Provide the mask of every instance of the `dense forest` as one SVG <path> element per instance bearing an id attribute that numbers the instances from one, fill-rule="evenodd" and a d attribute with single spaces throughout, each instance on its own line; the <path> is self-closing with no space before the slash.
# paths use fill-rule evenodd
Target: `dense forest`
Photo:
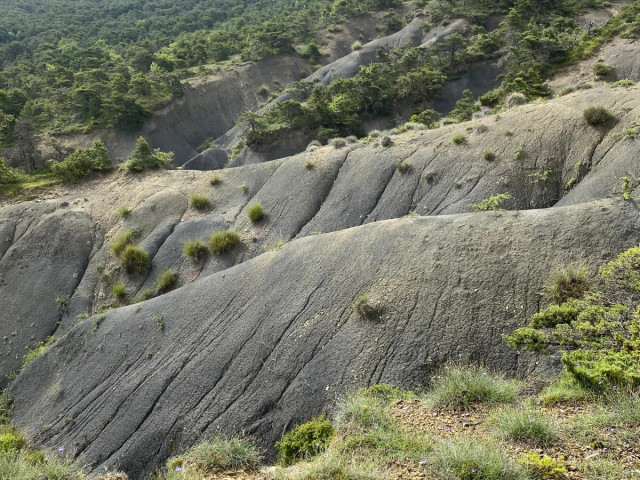
<path id="1" fill-rule="evenodd" d="M 299 53 L 315 65 L 321 61 L 317 46 L 324 42 L 321 33 L 364 13 L 390 9 L 404 4 L 403 0 L 308 0 L 236 1 L 226 0 L 128 1 L 52 0 L 24 1 L 0 0 L 0 149 L 9 164 L 32 170 L 42 165 L 42 159 L 33 155 L 35 134 L 45 132 L 52 136 L 106 126 L 135 132 L 152 113 L 182 93 L 184 79 L 242 62 L 253 61 L 284 53 Z M 428 101 L 446 81 L 457 76 L 475 62 L 501 57 L 508 61 L 499 88 L 478 99 L 484 107 L 497 108 L 508 94 L 516 91 L 530 99 L 548 95 L 543 82 L 553 69 L 587 57 L 605 40 L 616 34 L 634 38 L 640 31 L 640 1 L 632 2 L 602 27 L 583 29 L 575 17 L 587 8 L 600 5 L 602 0 L 417 0 L 410 5 L 412 11 L 425 17 L 425 29 L 464 17 L 473 25 L 468 35 L 453 34 L 431 52 L 412 47 L 381 55 L 379 63 L 363 68 L 355 78 L 337 81 L 327 87 L 299 82 L 292 90 L 293 98 L 260 116 L 249 113 L 241 119 L 250 126 L 245 142 L 254 146 L 268 143 L 284 131 L 303 129 L 322 141 L 336 135 L 362 134 L 360 123 L 365 116 L 388 115 L 399 105 L 412 108 L 409 118 L 422 123 L 435 125 L 439 115 L 428 108 Z M 479 108 L 475 99 L 466 93 L 449 117 L 449 121 L 466 121 Z M 406 18 L 391 15 L 386 33 L 401 28 Z"/>
<path id="2" fill-rule="evenodd" d="M 361 2 L 318 0 L 234 1 L 228 0 L 128 1 L 52 0 L 26 1 L 0 0 L 0 116 L 0 147 L 6 147 L 33 131 L 45 129 L 55 134 L 89 129 L 99 125 L 134 131 L 155 110 L 182 93 L 181 79 L 207 71 L 195 67 L 227 61 L 253 61 L 277 54 L 294 52 L 294 44 L 313 43 L 314 34 L 320 27 L 366 11 L 392 7 L 397 0 L 372 0 Z"/>
<path id="3" fill-rule="evenodd" d="M 363 68 L 354 78 L 336 80 L 327 87 L 298 82 L 291 91 L 295 97 L 260 114 L 248 112 L 240 119 L 247 125 L 246 143 L 255 148 L 267 145 L 287 131 L 300 130 L 313 133 L 320 141 L 339 135 L 365 135 L 360 126 L 367 117 L 392 114 L 396 108 L 412 108 L 410 119 L 430 127 L 440 126 L 441 113 L 431 110 L 429 102 L 448 80 L 456 78 L 475 63 L 498 58 L 506 59 L 505 72 L 499 76 L 500 86 L 476 99 L 467 91 L 444 121 L 453 123 L 470 120 L 473 114 L 483 108 L 488 112 L 499 110 L 508 95 L 515 93 L 530 101 L 550 94 L 544 82 L 558 68 L 585 58 L 607 39 L 617 34 L 634 39 L 640 32 L 640 1 L 625 5 L 621 12 L 601 27 L 582 27 L 575 17 L 587 9 L 602 4 L 594 0 L 589 0 L 490 2 L 482 0 L 464 0 L 459 2 L 430 2 L 426 9 L 427 25 L 438 25 L 457 18 L 467 18 L 473 26 L 470 35 L 451 34 L 433 49 L 426 51 L 420 47 L 406 47 L 390 53 L 378 51 L 379 62 Z M 497 28 L 490 28 L 491 20 L 501 19 Z"/>

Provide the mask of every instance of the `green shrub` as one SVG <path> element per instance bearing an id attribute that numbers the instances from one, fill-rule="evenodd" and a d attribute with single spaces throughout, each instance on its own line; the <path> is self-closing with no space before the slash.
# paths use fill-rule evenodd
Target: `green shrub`
<path id="1" fill-rule="evenodd" d="M 553 327 L 560 324 L 568 324 L 575 320 L 583 309 L 584 307 L 580 301 L 572 299 L 560 305 L 552 305 L 541 311 L 533 315 L 531 321 L 532 328 Z"/>
<path id="2" fill-rule="evenodd" d="M 518 160 L 525 157 L 526 153 L 524 147 L 524 145 L 519 145 L 517 149 L 515 150 L 514 155 L 514 160 Z"/>
<path id="3" fill-rule="evenodd" d="M 375 320 L 379 319 L 383 312 L 383 309 L 381 305 L 370 300 L 368 294 L 362 294 L 354 300 L 353 308 L 354 312 L 362 319 L 367 320 Z"/>
<path id="4" fill-rule="evenodd" d="M 198 210 L 204 210 L 210 207 L 210 200 L 208 196 L 204 194 L 199 193 L 195 193 L 190 196 L 190 205 L 194 208 Z"/>
<path id="5" fill-rule="evenodd" d="M 383 429 L 388 427 L 391 423 L 387 403 L 379 398 L 373 397 L 363 392 L 359 392 L 361 393 L 348 395 L 339 401 L 336 407 L 336 411 L 335 420 L 338 431 L 342 433 L 352 433 L 370 429 L 374 427 Z"/>
<path id="6" fill-rule="evenodd" d="M 548 480 L 562 480 L 566 478 L 567 470 L 562 463 L 563 457 L 561 457 L 557 460 L 545 455 L 541 455 L 533 450 L 525 454 L 521 457 L 520 462 L 527 470 L 534 474 L 536 478 L 540 478 Z"/>
<path id="7" fill-rule="evenodd" d="M 490 480 L 525 480 L 527 475 L 523 468 L 511 461 L 503 454 L 501 446 L 480 440 L 466 437 L 453 439 L 449 442 L 436 444 L 431 452 L 427 469 L 433 478 L 440 480 L 471 480 L 475 479 Z"/>
<path id="8" fill-rule="evenodd" d="M 531 407 L 520 407 L 516 408 L 509 408 L 503 409 L 495 414 L 491 420 L 492 423 L 496 425 L 500 434 L 503 439 L 512 441 L 525 443 L 533 446 L 544 447 L 549 445 L 558 440 L 558 435 L 554 427 L 551 419 L 544 415 L 540 409 L 535 409 Z"/>
<path id="9" fill-rule="evenodd" d="M 241 184 L 236 187 L 241 190 L 245 195 L 248 193 L 248 188 L 246 184 L 244 183 Z"/>
<path id="10" fill-rule="evenodd" d="M 357 51 L 361 49 L 362 47 L 362 45 L 360 41 L 356 41 L 352 43 L 351 47 L 352 51 Z"/>
<path id="11" fill-rule="evenodd" d="M 205 257 L 208 250 L 206 245 L 203 241 L 199 239 L 188 241 L 184 244 L 184 253 L 187 257 L 197 261 Z"/>
<path id="12" fill-rule="evenodd" d="M 175 471 L 177 466 L 188 472 L 195 472 L 206 475 L 244 470 L 255 471 L 259 466 L 262 458 L 261 454 L 251 440 L 237 436 L 226 439 L 219 435 L 210 440 L 200 443 L 181 455 L 167 460 L 167 469 Z"/>
<path id="13" fill-rule="evenodd" d="M 593 392 L 578 383 L 571 377 L 565 373 L 561 375 L 538 395 L 538 400 L 545 405 L 550 405 L 574 403 L 584 401 L 591 399 Z"/>
<path id="14" fill-rule="evenodd" d="M 476 204 L 472 204 L 471 207 L 473 211 L 491 211 L 500 210 L 499 206 L 500 207 L 504 201 L 512 198 L 510 194 L 506 193 L 492 195 L 492 196 L 483 200 Z"/>
<path id="15" fill-rule="evenodd" d="M 159 292 L 163 293 L 167 291 L 172 288 L 175 284 L 177 280 L 177 276 L 175 272 L 170 268 L 162 273 L 158 279 L 156 283 L 156 288 Z"/>
<path id="16" fill-rule="evenodd" d="M 114 255 L 119 257 L 123 252 L 127 245 L 131 245 L 133 241 L 134 235 L 132 231 L 125 231 L 115 239 L 111 246 L 111 251 Z"/>
<path id="17" fill-rule="evenodd" d="M 263 208 L 260 203 L 254 203 L 250 205 L 247 211 L 247 216 L 251 222 L 255 223 L 263 219 L 264 215 Z"/>
<path id="18" fill-rule="evenodd" d="M 613 124 L 615 121 L 615 117 L 607 108 L 591 106 L 583 111 L 583 116 L 586 123 L 592 126 L 604 126 Z"/>
<path id="19" fill-rule="evenodd" d="M 147 142 L 143 137 L 139 137 L 135 148 L 128 158 L 124 168 L 131 172 L 140 172 L 149 169 L 153 169 L 162 168 L 171 161 L 173 157 L 173 153 L 163 153 L 158 149 L 152 150 Z"/>
<path id="20" fill-rule="evenodd" d="M 23 359 L 23 363 L 21 369 L 23 370 L 34 360 L 41 355 L 45 353 L 49 346 L 53 345 L 57 340 L 54 336 L 49 336 L 43 341 L 39 343 L 32 349 L 28 353 L 24 355 Z"/>
<path id="21" fill-rule="evenodd" d="M 558 305 L 562 304 L 571 299 L 579 299 L 592 288 L 593 284 L 590 272 L 585 266 L 581 265 L 578 266 L 570 264 L 563 268 L 554 271 L 544 288 L 544 295 L 550 301 Z"/>
<path id="22" fill-rule="evenodd" d="M 408 172 L 410 171 L 412 167 L 410 163 L 406 160 L 395 163 L 397 164 L 396 165 L 396 169 L 399 173 L 403 174 Z"/>
<path id="23" fill-rule="evenodd" d="M 120 256 L 121 262 L 127 273 L 134 274 L 142 274 L 148 269 L 149 257 L 148 252 L 140 247 L 132 245 L 127 245 L 124 249 Z"/>
<path id="24" fill-rule="evenodd" d="M 466 143 L 467 142 L 466 137 L 463 133 L 456 133 L 452 138 L 452 143 L 454 143 L 456 145 L 461 145 Z"/>
<path id="25" fill-rule="evenodd" d="M 63 180 L 69 182 L 76 182 L 86 177 L 96 171 L 107 171 L 111 170 L 112 166 L 108 153 L 104 145 L 101 141 L 97 141 L 92 148 L 86 149 L 79 148 L 61 162 L 52 164 L 51 168 L 54 174 Z"/>
<path id="26" fill-rule="evenodd" d="M 548 336 L 547 348 L 561 346 L 563 363 L 566 371 L 575 381 L 586 387 L 597 390 L 603 390 L 611 386 L 640 386 L 640 358 L 636 352 L 640 351 L 640 313 L 638 292 L 640 288 L 640 247 L 633 247 L 599 269 L 599 274 L 603 282 L 604 292 L 585 294 L 582 300 L 571 299 L 560 305 L 553 305 L 533 316 L 528 328 L 534 332 L 543 333 Z M 503 337 L 513 348 L 529 348 L 527 337 L 532 337 L 519 328 L 512 336 L 507 335 Z M 541 336 L 534 342 L 528 342 L 540 351 Z"/>
<path id="27" fill-rule="evenodd" d="M 124 298 L 126 295 L 126 288 L 124 284 L 120 283 L 117 283 L 113 285 L 112 290 L 113 295 L 117 298 L 120 299 Z"/>
<path id="28" fill-rule="evenodd" d="M 602 77 L 607 75 L 611 72 L 612 68 L 608 65 L 602 62 L 598 62 L 593 65 L 592 69 L 594 74 L 599 77 Z"/>
<path id="29" fill-rule="evenodd" d="M 125 218 L 131 213 L 132 209 L 131 207 L 124 205 L 123 205 L 118 208 L 117 213 L 120 217 Z"/>
<path id="30" fill-rule="evenodd" d="M 216 186 L 220 184 L 222 181 L 222 177 L 219 173 L 215 173 L 210 177 L 209 182 L 212 186 Z"/>
<path id="31" fill-rule="evenodd" d="M 51 454 L 45 462 L 45 455 L 41 452 L 34 452 L 24 448 L 17 452 L 11 452 L 0 455 L 0 478 L 9 480 L 81 480 L 86 477 L 82 474 L 80 467 L 65 459 Z"/>
<path id="32" fill-rule="evenodd" d="M 495 160 L 496 156 L 494 151 L 490 149 L 485 149 L 483 152 L 482 157 L 483 155 L 483 159 L 489 162 L 493 162 Z"/>
<path id="33" fill-rule="evenodd" d="M 240 236 L 235 230 L 226 230 L 224 231 L 215 233 L 211 235 L 209 242 L 209 250 L 216 255 L 221 255 L 231 250 L 240 243 Z"/>
<path id="34" fill-rule="evenodd" d="M 537 353 L 548 353 L 549 336 L 545 333 L 535 328 L 527 327 L 522 327 L 517 329 L 510 335 L 503 334 L 502 338 L 509 346 L 517 350 L 524 349 Z"/>
<path id="35" fill-rule="evenodd" d="M 305 169 L 310 170 L 312 170 L 315 166 L 314 162 L 310 160 L 307 160 L 304 165 Z"/>
<path id="36" fill-rule="evenodd" d="M 505 379 L 484 369 L 474 366 L 452 365 L 443 369 L 433 378 L 430 390 L 425 397 L 427 405 L 437 408 L 444 408 L 456 410 L 465 410 L 476 404 L 496 404 L 513 402 L 520 388 L 518 382 Z"/>
<path id="37" fill-rule="evenodd" d="M 4 454 L 21 451 L 26 444 L 26 438 L 11 428 L 4 429 L 4 427 L 0 433 L 0 454 Z"/>
<path id="38" fill-rule="evenodd" d="M 290 465 L 301 459 L 307 459 L 317 455 L 326 449 L 329 443 L 335 434 L 335 430 L 326 417 L 317 417 L 306 423 L 299 425 L 284 435 L 281 441 L 276 443 L 276 447 L 280 455 L 280 462 L 285 465 Z"/>

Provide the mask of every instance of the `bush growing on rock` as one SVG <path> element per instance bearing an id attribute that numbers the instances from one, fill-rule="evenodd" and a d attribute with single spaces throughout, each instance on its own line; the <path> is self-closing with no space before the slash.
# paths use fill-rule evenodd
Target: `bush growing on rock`
<path id="1" fill-rule="evenodd" d="M 121 262 L 127 273 L 134 274 L 143 274 L 148 268 L 149 257 L 148 252 L 140 247 L 132 245 L 127 245 L 124 249 L 120 256 Z"/>
<path id="2" fill-rule="evenodd" d="M 247 216 L 251 222 L 255 223 L 263 219 L 264 215 L 263 206 L 259 203 L 254 203 L 247 209 Z"/>
<path id="3" fill-rule="evenodd" d="M 595 75 L 599 77 L 603 77 L 609 74 L 612 70 L 610 66 L 606 64 L 601 61 L 598 61 L 598 62 L 594 64 L 592 68 Z"/>
<path id="4" fill-rule="evenodd" d="M 580 298 L 591 289 L 593 284 L 590 272 L 584 265 L 568 265 L 565 267 L 554 271 L 544 288 L 544 294 L 547 299 L 558 305 L 565 303 L 570 299 L 576 299 Z"/>
<path id="5" fill-rule="evenodd" d="M 599 269 L 600 285 L 599 290 L 594 291 L 594 286 L 579 299 L 571 298 L 560 305 L 552 305 L 533 316 L 529 326 L 517 329 L 510 335 L 503 335 L 504 340 L 513 348 L 545 353 L 560 350 L 566 373 L 581 385 L 598 391 L 612 385 L 640 387 L 640 358 L 637 354 L 640 348 L 640 247 L 633 247 Z"/>
<path id="6" fill-rule="evenodd" d="M 235 230 L 227 230 L 215 233 L 211 235 L 209 242 L 209 250 L 216 255 L 221 255 L 233 249 L 236 245 L 240 243 L 240 236 Z"/>
<path id="7" fill-rule="evenodd" d="M 527 100 L 525 95 L 518 92 L 514 92 L 507 97 L 505 101 L 505 107 L 508 108 L 513 108 L 513 107 L 526 104 Z"/>
<path id="8" fill-rule="evenodd" d="M 162 168 L 171 161 L 173 157 L 173 152 L 166 153 L 162 152 L 158 149 L 152 150 L 148 143 L 143 137 L 139 137 L 135 148 L 128 158 L 127 162 L 125 164 L 126 169 L 131 172 L 141 172 L 148 169 L 155 169 Z"/>
<path id="9" fill-rule="evenodd" d="M 206 245 L 200 238 L 195 240 L 187 241 L 184 245 L 184 253 L 187 257 L 197 261 L 205 257 L 208 250 Z"/>
<path id="10" fill-rule="evenodd" d="M 383 311 L 382 306 L 372 301 L 367 294 L 363 294 L 357 297 L 353 305 L 353 309 L 356 314 L 361 318 L 365 320 L 377 320 L 381 315 Z"/>
<path id="11" fill-rule="evenodd" d="M 258 468 L 262 459 L 262 455 L 251 440 L 237 436 L 226 439 L 219 435 L 195 446 L 180 456 L 169 459 L 167 465 L 169 471 L 175 471 L 178 467 L 186 474 L 196 473 L 204 475 L 233 472 L 240 470 L 254 471 Z"/>
<path id="12" fill-rule="evenodd" d="M 299 460 L 310 458 L 324 451 L 335 434 L 335 430 L 329 421 L 325 418 L 321 416 L 303 424 L 299 425 L 284 435 L 281 441 L 276 443 L 276 447 L 280 455 L 280 460 L 283 465 L 290 465 Z"/>
<path id="13" fill-rule="evenodd" d="M 604 126 L 612 124 L 615 120 L 614 116 L 607 108 L 591 106 L 583 111 L 583 116 L 586 123 L 592 126 Z"/>
<path id="14" fill-rule="evenodd" d="M 163 293 L 167 291 L 172 288 L 175 284 L 177 280 L 177 276 L 173 269 L 169 268 L 162 273 L 158 279 L 156 284 L 156 288 L 158 292 Z"/>
<path id="15" fill-rule="evenodd" d="M 210 200 L 208 196 L 204 194 L 199 193 L 195 193 L 191 195 L 189 200 L 192 207 L 198 210 L 204 210 L 210 206 Z"/>
<path id="16" fill-rule="evenodd" d="M 499 208 L 505 200 L 507 200 L 511 198 L 510 194 L 506 193 L 500 193 L 487 198 L 476 204 L 472 204 L 471 207 L 473 211 L 492 211 L 499 210 Z"/>

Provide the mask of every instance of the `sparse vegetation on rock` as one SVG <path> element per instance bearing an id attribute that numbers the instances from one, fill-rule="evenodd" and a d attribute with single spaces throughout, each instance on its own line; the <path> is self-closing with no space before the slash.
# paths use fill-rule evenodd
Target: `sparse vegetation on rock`
<path id="1" fill-rule="evenodd" d="M 258 222 L 264 218 L 264 213 L 263 208 L 261 204 L 256 202 L 250 205 L 247 211 L 247 215 L 250 221 L 254 223 Z"/>
<path id="2" fill-rule="evenodd" d="M 216 255 L 221 255 L 229 251 L 239 244 L 241 240 L 240 236 L 235 230 L 226 230 L 212 234 L 209 241 L 209 250 Z"/>

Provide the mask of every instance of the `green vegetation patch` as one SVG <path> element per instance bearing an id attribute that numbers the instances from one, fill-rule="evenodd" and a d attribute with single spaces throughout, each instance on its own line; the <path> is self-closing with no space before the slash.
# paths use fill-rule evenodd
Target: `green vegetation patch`
<path id="1" fill-rule="evenodd" d="M 239 234 L 235 231 L 230 229 L 212 234 L 209 240 L 209 250 L 216 255 L 221 255 L 231 250 L 240 243 L 241 239 Z"/>
<path id="2" fill-rule="evenodd" d="M 325 417 L 321 416 L 297 426 L 282 437 L 282 440 L 276 443 L 276 447 L 279 453 L 281 463 L 285 465 L 289 465 L 297 461 L 315 456 L 324 451 L 335 434 L 335 430 L 331 424 Z"/>
<path id="3" fill-rule="evenodd" d="M 520 389 L 520 384 L 516 381 L 506 379 L 483 368 L 473 366 L 451 365 L 441 370 L 437 375 L 432 378 L 431 388 L 426 394 L 424 399 L 427 405 L 436 408 L 442 408 L 456 410 L 465 410 L 476 404 L 497 404 L 513 402 Z"/>

